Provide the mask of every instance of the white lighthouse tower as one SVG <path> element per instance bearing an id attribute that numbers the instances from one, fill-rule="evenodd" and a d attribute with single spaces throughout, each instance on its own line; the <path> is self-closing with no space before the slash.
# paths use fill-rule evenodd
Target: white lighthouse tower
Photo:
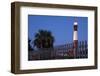
<path id="1" fill-rule="evenodd" d="M 77 53 L 78 43 L 78 21 L 77 23 L 76 18 L 73 25 L 74 25 L 74 26 L 73 39 L 73 45 L 74 55 L 75 59 L 77 57 Z"/>

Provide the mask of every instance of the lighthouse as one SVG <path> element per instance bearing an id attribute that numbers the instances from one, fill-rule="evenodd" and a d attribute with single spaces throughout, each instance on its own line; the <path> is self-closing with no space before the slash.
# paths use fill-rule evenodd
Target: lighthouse
<path id="1" fill-rule="evenodd" d="M 73 24 L 74 25 L 73 28 L 74 28 L 73 35 L 73 48 L 74 52 L 74 56 L 76 59 L 78 55 L 77 54 L 78 42 L 78 22 L 75 20 Z"/>

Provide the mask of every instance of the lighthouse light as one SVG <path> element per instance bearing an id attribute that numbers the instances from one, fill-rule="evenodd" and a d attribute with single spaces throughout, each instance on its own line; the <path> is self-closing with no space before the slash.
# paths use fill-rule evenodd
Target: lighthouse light
<path id="1" fill-rule="evenodd" d="M 74 22 L 74 25 L 78 25 L 78 23 L 76 22 Z"/>

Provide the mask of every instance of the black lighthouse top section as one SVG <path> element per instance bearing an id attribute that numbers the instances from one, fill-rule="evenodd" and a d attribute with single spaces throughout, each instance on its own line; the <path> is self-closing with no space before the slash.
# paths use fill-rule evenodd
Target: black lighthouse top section
<path id="1" fill-rule="evenodd" d="M 74 31 L 77 31 L 78 27 L 78 22 L 77 22 L 75 17 L 74 27 Z"/>

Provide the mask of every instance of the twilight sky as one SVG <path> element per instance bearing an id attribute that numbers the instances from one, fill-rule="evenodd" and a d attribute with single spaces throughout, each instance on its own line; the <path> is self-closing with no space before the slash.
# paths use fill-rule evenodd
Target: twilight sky
<path id="1" fill-rule="evenodd" d="M 54 45 L 60 45 L 68 43 L 72 43 L 73 39 L 73 30 L 74 32 L 73 28 L 73 24 L 75 20 L 76 17 L 78 24 L 78 40 L 80 41 L 84 40 L 88 40 L 88 18 L 86 17 L 81 17 L 65 16 L 52 16 L 48 15 L 50 16 L 44 15 L 28 15 L 28 37 L 32 40 L 34 40 L 34 36 L 36 32 L 37 33 L 39 29 L 43 29 L 46 30 L 51 31 L 53 36 L 54 36 L 55 40 Z"/>

